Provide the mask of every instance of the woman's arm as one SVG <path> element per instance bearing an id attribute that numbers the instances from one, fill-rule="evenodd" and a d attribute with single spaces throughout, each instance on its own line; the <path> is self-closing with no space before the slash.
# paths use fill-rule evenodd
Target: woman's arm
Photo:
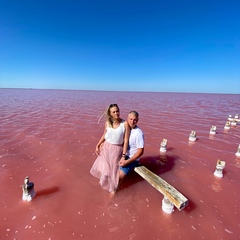
<path id="1" fill-rule="evenodd" d="M 100 153 L 100 148 L 101 144 L 105 141 L 105 136 L 107 128 L 107 123 L 105 123 L 104 133 L 103 134 L 96 146 L 95 152 L 98 156 Z"/>

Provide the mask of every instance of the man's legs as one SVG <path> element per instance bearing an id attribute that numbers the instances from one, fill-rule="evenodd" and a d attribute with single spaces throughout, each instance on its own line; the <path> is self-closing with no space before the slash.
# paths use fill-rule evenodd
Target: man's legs
<path id="1" fill-rule="evenodd" d="M 124 178 L 125 178 L 126 175 L 121 169 L 120 167 L 119 172 L 119 179 L 118 186 L 117 190 L 120 190 L 120 188 Z"/>
<path id="2" fill-rule="evenodd" d="M 124 167 L 120 167 L 119 172 L 119 177 L 118 190 L 119 190 L 123 181 L 123 180 L 127 174 L 128 175 L 131 171 L 133 171 L 135 167 L 139 166 L 139 162 L 137 161 L 133 161 L 133 162 Z"/>

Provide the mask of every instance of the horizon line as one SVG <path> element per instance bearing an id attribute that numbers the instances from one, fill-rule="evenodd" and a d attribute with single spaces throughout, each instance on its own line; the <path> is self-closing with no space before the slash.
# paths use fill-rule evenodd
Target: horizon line
<path id="1" fill-rule="evenodd" d="M 28 88 L 22 87 L 24 88 L 16 87 L 0 87 L 0 89 L 14 89 L 31 90 L 49 90 L 66 91 L 88 91 L 105 92 L 127 92 L 131 93 L 135 92 L 144 93 L 174 93 L 191 94 L 231 94 L 236 95 L 240 94 L 240 93 L 232 93 L 214 92 L 200 92 L 176 91 L 143 91 L 121 90 L 105 90 L 87 89 L 76 89 L 52 88 Z"/>

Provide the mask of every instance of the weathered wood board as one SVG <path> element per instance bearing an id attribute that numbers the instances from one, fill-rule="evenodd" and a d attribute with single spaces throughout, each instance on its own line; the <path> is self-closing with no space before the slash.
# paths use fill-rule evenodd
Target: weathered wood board
<path id="1" fill-rule="evenodd" d="M 174 204 L 177 209 L 178 207 L 178 210 L 182 210 L 184 208 L 188 205 L 188 199 L 171 185 L 164 180 L 160 177 L 155 174 L 145 167 L 143 166 L 138 166 L 140 167 L 135 167 L 135 172 L 136 172 L 148 182 L 156 189 L 160 192 L 167 198 L 168 198 L 171 203 Z"/>

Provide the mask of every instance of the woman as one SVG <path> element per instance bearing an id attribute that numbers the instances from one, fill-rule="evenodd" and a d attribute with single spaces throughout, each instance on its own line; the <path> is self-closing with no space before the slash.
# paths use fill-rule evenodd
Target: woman
<path id="1" fill-rule="evenodd" d="M 106 190 L 112 193 L 116 191 L 118 186 L 119 172 L 119 167 L 118 163 L 120 159 L 124 157 L 127 151 L 128 145 L 128 141 L 130 133 L 130 128 L 127 122 L 120 118 L 120 112 L 119 108 L 117 104 L 111 104 L 107 109 L 106 114 L 107 120 L 105 124 L 104 132 L 97 145 L 95 151 L 98 156 L 93 165 L 90 171 L 91 174 L 99 179 L 100 186 Z"/>

